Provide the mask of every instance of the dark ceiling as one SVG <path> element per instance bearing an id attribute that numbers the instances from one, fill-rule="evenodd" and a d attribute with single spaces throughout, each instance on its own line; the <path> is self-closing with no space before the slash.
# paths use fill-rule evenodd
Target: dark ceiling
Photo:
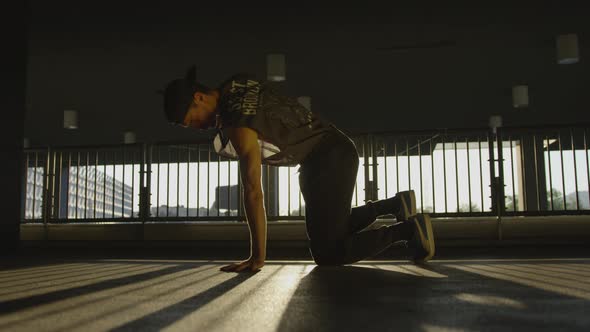
<path id="1" fill-rule="evenodd" d="M 587 88 L 589 71 L 584 59 L 589 41 L 588 11 L 584 7 L 565 4 L 505 7 L 478 5 L 380 5 L 330 6 L 311 4 L 266 6 L 248 3 L 240 5 L 218 2 L 203 4 L 197 1 L 129 2 L 40 1 L 30 0 L 28 107 L 25 133 L 34 144 L 119 143 L 125 130 L 136 130 L 139 140 L 150 141 L 198 137 L 198 132 L 168 127 L 161 111 L 161 97 L 154 92 L 179 75 L 191 64 L 197 64 L 201 79 L 212 86 L 233 73 L 246 71 L 265 77 L 265 54 L 278 52 L 286 54 L 287 81 L 278 85 L 285 93 L 312 96 L 312 109 L 347 131 L 395 130 L 485 126 L 491 114 L 501 114 L 508 125 L 535 124 L 589 120 L 583 111 L 590 106 Z M 583 59 L 576 65 L 558 66 L 555 61 L 555 36 L 564 33 L 578 33 Z M 516 83 L 529 85 L 532 106 L 525 113 L 511 109 L 510 89 Z M 80 111 L 80 129 L 76 132 L 65 131 L 61 125 L 63 109 L 73 109 Z"/>

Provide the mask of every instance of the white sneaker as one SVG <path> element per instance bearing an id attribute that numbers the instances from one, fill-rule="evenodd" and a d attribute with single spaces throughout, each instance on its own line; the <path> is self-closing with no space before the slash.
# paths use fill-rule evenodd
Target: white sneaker
<path id="1" fill-rule="evenodd" d="M 414 222 L 415 232 L 412 240 L 415 247 L 414 262 L 419 263 L 423 263 L 429 260 L 434 256 L 435 250 L 435 243 L 432 225 L 429 214 L 417 214 L 410 219 Z"/>
<path id="2" fill-rule="evenodd" d="M 395 195 L 401 200 L 400 208 L 399 212 L 395 214 L 397 221 L 405 221 L 412 217 L 416 215 L 417 212 L 416 207 L 416 199 L 415 194 L 413 190 L 408 190 L 410 191 L 405 191 L 399 192 Z"/>

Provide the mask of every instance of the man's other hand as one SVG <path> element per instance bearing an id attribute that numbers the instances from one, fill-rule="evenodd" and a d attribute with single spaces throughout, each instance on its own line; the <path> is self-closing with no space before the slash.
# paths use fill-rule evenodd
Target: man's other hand
<path id="1" fill-rule="evenodd" d="M 258 260 L 252 258 L 238 263 L 233 263 L 229 265 L 221 267 L 220 270 L 226 272 L 257 272 L 261 270 L 265 263 L 264 260 Z"/>

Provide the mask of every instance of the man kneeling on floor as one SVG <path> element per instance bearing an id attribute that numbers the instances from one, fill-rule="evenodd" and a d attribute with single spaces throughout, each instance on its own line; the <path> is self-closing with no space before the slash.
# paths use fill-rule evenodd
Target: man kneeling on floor
<path id="1" fill-rule="evenodd" d="M 428 214 L 417 214 L 415 194 L 412 190 L 397 193 L 394 197 L 375 201 L 368 201 L 366 205 L 351 208 L 352 197 L 358 170 L 359 158 L 354 142 L 334 125 L 318 115 L 309 111 L 293 97 L 278 94 L 265 82 L 260 81 L 248 74 L 237 74 L 224 81 L 216 88 L 211 88 L 197 81 L 195 68 L 191 67 L 185 78 L 172 80 L 167 86 L 164 95 L 164 110 L 169 122 L 185 127 L 203 130 L 214 128 L 218 131 L 213 143 L 217 154 L 239 160 L 243 189 L 244 205 L 250 233 L 250 257 L 244 261 L 225 266 L 220 269 L 227 272 L 258 271 L 264 266 L 266 257 L 266 217 L 261 180 L 261 165 L 286 166 L 299 165 L 299 183 L 305 203 L 305 219 L 311 254 L 317 265 L 341 265 L 354 263 L 376 255 L 398 241 L 406 241 L 415 249 L 413 259 L 417 263 L 428 261 L 434 255 L 435 247 L 431 222 Z M 395 214 L 396 224 L 375 229 L 365 229 L 381 215 Z"/>

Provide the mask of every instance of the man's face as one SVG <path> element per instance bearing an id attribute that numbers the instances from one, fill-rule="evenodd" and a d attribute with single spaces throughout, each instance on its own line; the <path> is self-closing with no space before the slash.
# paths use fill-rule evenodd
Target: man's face
<path id="1" fill-rule="evenodd" d="M 214 124 L 215 115 L 214 113 L 216 105 L 216 100 L 212 100 L 211 96 L 198 92 L 194 94 L 194 98 L 185 117 L 183 122 L 183 126 L 190 128 L 201 129 L 206 129 L 211 128 Z"/>
<path id="2" fill-rule="evenodd" d="M 203 128 L 205 122 L 203 118 L 203 113 L 205 112 L 200 112 L 198 106 L 193 103 L 192 102 L 187 113 L 185 116 L 183 123 L 183 126 L 189 128 L 201 129 L 205 129 L 207 128 Z"/>

